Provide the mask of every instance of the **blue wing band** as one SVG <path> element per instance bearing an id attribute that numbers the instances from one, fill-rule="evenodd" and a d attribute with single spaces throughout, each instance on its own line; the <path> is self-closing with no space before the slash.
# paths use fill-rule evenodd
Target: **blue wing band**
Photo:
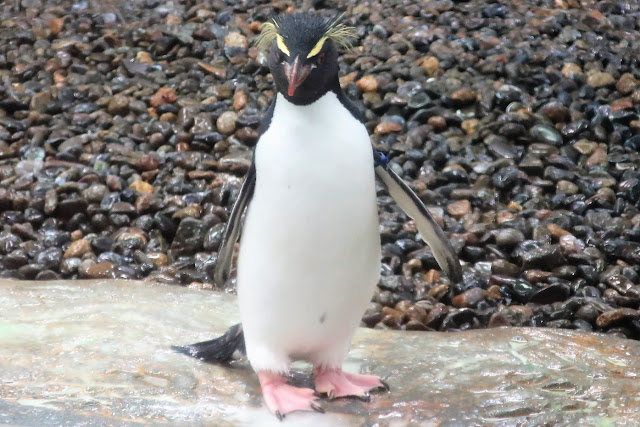
<path id="1" fill-rule="evenodd" d="M 381 166 L 385 166 L 389 163 L 389 159 L 382 152 L 375 150 L 373 150 L 374 156 L 374 167 Z"/>

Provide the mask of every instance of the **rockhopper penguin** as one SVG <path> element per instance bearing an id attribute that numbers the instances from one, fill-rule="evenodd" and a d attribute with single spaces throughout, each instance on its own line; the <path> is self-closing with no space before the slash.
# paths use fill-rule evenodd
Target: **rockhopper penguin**
<path id="1" fill-rule="evenodd" d="M 418 197 L 388 166 L 386 156 L 373 150 L 360 112 L 345 95 L 339 84 L 338 47 L 345 45 L 354 32 L 337 18 L 327 19 L 315 14 L 282 14 L 264 25 L 257 45 L 268 50 L 269 65 L 278 93 L 263 122 L 253 161 L 231 215 L 219 253 L 214 278 L 217 284 L 225 283 L 229 274 L 234 246 L 238 238 L 243 211 L 247 208 L 238 258 L 237 285 L 242 325 L 233 326 L 223 337 L 177 349 L 189 355 L 208 361 L 223 362 L 229 360 L 235 350 L 246 350 L 249 362 L 258 375 L 266 405 L 278 418 L 297 410 L 322 410 L 316 401 L 319 395 L 338 397 L 367 397 L 370 390 L 387 387 L 377 376 L 347 373 L 340 368 L 348 353 L 351 339 L 379 281 L 381 255 L 375 183 L 376 174 L 405 213 L 415 220 L 421 236 L 430 247 L 438 263 L 454 282 L 462 279 L 459 261 L 449 242 Z M 287 384 L 288 367 L 293 360 L 305 360 L 313 365 L 316 391 Z"/>

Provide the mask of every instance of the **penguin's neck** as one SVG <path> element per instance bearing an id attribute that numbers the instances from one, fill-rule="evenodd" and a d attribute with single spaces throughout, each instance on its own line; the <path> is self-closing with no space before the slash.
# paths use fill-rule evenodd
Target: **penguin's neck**
<path id="1" fill-rule="evenodd" d="M 338 101 L 337 95 L 333 92 L 329 91 L 313 102 L 305 105 L 295 104 L 286 99 L 286 98 L 283 94 L 279 93 L 276 100 L 275 112 L 273 113 L 283 117 L 287 117 L 290 121 L 294 118 L 300 118 L 305 117 L 309 119 L 319 118 L 331 113 L 331 111 L 335 108 Z"/>
<path id="2" fill-rule="evenodd" d="M 342 115 L 338 110 L 346 110 L 356 121 L 364 122 L 364 116 L 347 96 L 342 89 L 337 78 L 335 84 L 326 92 L 313 102 L 304 105 L 292 102 L 282 93 L 277 94 L 275 109 L 283 111 L 286 110 L 286 116 L 291 117 L 300 115 L 318 118 L 327 115 L 335 115 L 336 113 Z"/>
<path id="3" fill-rule="evenodd" d="M 280 147 L 281 153 L 288 153 L 308 147 L 318 145 L 324 146 L 327 150 L 331 147 L 335 147 L 336 153 L 332 152 L 331 156 L 338 154 L 344 142 L 354 139 L 368 140 L 368 135 L 366 129 L 340 101 L 335 92 L 329 91 L 316 101 L 308 105 L 302 106 L 291 103 L 281 94 L 277 96 L 269 130 L 265 134 L 258 145 L 262 144 L 263 140 L 269 140 L 268 144 Z M 271 142 L 271 137 L 281 142 L 275 143 Z"/>

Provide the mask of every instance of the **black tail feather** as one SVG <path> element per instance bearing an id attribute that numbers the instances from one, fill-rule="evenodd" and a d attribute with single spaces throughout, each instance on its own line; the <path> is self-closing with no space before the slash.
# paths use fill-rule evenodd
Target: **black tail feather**
<path id="1" fill-rule="evenodd" d="M 224 335 L 214 339 L 184 346 L 172 346 L 172 350 L 210 363 L 227 363 L 233 360 L 235 351 L 239 351 L 243 354 L 247 354 L 246 353 L 242 324 L 236 324 L 229 329 Z"/>

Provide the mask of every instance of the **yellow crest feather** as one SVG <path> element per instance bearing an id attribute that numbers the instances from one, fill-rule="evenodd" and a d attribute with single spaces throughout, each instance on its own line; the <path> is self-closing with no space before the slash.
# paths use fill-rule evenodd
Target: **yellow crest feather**
<path id="1" fill-rule="evenodd" d="M 347 25 L 340 22 L 345 14 L 341 14 L 327 30 L 324 37 L 331 40 L 338 45 L 346 49 L 351 49 L 351 44 L 350 39 L 357 37 L 357 32 L 355 28 Z"/>
<path id="2" fill-rule="evenodd" d="M 278 48 L 279 49 L 288 56 L 290 56 L 290 52 L 284 41 L 283 37 L 279 34 L 277 34 L 276 37 L 276 44 Z"/>
<path id="3" fill-rule="evenodd" d="M 311 58 L 319 53 L 327 40 L 331 40 L 339 46 L 346 49 L 351 49 L 350 39 L 357 37 L 357 33 L 355 28 L 341 23 L 344 13 L 329 22 L 325 21 L 326 29 L 315 45 L 308 53 L 307 58 Z M 279 49 L 289 57 L 290 53 L 283 36 L 280 32 L 279 24 L 277 18 L 273 18 L 268 22 L 263 23 L 261 31 L 256 40 L 256 46 L 262 50 L 266 50 L 275 42 L 278 49 Z"/>
<path id="4" fill-rule="evenodd" d="M 256 40 L 256 45 L 260 50 L 264 50 L 268 48 L 278 36 L 277 24 L 273 21 L 263 23 L 261 31 Z"/>
<path id="5" fill-rule="evenodd" d="M 324 44 L 327 39 L 327 36 L 323 36 L 316 44 L 311 50 L 308 54 L 307 57 L 308 58 L 314 57 L 316 55 L 321 51 Z"/>

